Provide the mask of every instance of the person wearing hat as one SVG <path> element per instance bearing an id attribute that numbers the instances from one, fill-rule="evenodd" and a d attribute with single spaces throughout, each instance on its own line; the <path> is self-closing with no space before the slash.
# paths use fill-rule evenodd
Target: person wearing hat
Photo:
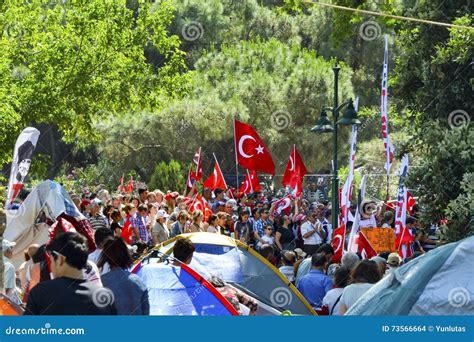
<path id="1" fill-rule="evenodd" d="M 13 256 L 13 249 L 16 244 L 15 242 L 11 242 L 7 240 L 3 239 L 2 244 L 3 257 L 4 267 L 4 287 L 5 295 L 9 297 L 14 303 L 19 304 L 21 303 L 16 286 L 16 277 L 15 268 L 10 260 Z"/>
<path id="2" fill-rule="evenodd" d="M 360 212 L 360 217 L 359 226 L 362 228 L 367 228 L 365 227 L 373 228 L 377 227 L 377 224 L 375 214 L 377 210 L 377 207 L 375 201 L 369 200 L 365 200 L 361 203 Z"/>
<path id="3" fill-rule="evenodd" d="M 90 213 L 88 219 L 91 225 L 92 229 L 96 230 L 100 228 L 109 228 L 109 224 L 107 219 L 105 217 L 101 212 L 102 201 L 100 199 L 96 198 L 91 201 L 89 206 L 90 210 Z"/>
<path id="4" fill-rule="evenodd" d="M 158 209 L 156 216 L 156 220 L 152 228 L 152 238 L 153 242 L 155 245 L 163 242 L 169 239 L 170 235 L 170 232 L 168 228 L 167 222 L 166 222 L 169 216 L 165 210 L 161 209 L 159 211 Z"/>
<path id="5" fill-rule="evenodd" d="M 387 263 L 388 267 L 386 271 L 385 276 L 389 275 L 391 273 L 398 268 L 401 264 L 402 260 L 398 253 L 394 252 L 389 254 L 387 259 Z"/>

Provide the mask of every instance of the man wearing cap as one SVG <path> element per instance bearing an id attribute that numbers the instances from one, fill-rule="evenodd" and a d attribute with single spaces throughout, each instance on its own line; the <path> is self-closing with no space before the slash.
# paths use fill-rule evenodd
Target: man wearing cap
<path id="1" fill-rule="evenodd" d="M 21 303 L 16 286 L 16 277 L 15 268 L 10 261 L 13 255 L 13 248 L 16 244 L 15 242 L 11 242 L 7 240 L 3 239 L 2 244 L 3 255 L 4 269 L 4 283 L 5 295 L 9 297 L 14 303 L 19 304 Z"/>
<path id="2" fill-rule="evenodd" d="M 96 198 L 91 201 L 89 208 L 90 208 L 90 215 L 88 219 L 91 225 L 92 229 L 96 230 L 100 228 L 109 228 L 109 223 L 107 219 L 102 215 L 101 210 L 102 201 L 97 198 Z"/>
<path id="3" fill-rule="evenodd" d="M 393 252 L 395 253 L 389 253 L 387 260 L 387 265 L 388 267 L 386 271 L 384 276 L 386 276 L 395 271 L 400 265 L 402 260 L 398 253 Z"/>
<path id="4" fill-rule="evenodd" d="M 153 242 L 155 245 L 163 242 L 169 239 L 170 235 L 169 229 L 167 228 L 167 224 L 166 222 L 169 216 L 165 210 L 162 209 L 157 211 L 156 218 L 156 222 L 153 224 L 152 229 L 152 238 Z"/>

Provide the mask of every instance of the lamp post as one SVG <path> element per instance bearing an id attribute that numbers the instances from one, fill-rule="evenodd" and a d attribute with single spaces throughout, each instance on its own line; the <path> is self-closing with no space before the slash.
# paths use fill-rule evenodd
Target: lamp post
<path id="1" fill-rule="evenodd" d="M 338 190 L 339 184 L 337 160 L 337 139 L 338 125 L 360 125 L 361 123 L 357 117 L 357 113 L 354 108 L 352 98 L 340 105 L 338 103 L 338 80 L 340 68 L 337 63 L 333 68 L 334 76 L 334 102 L 333 107 L 324 107 L 317 123 L 311 130 L 312 132 L 323 133 L 327 133 L 332 132 L 333 155 L 332 195 L 332 226 L 335 230 L 338 226 L 338 215 L 339 211 Z M 339 121 L 339 113 L 345 106 L 348 106 L 342 118 Z M 332 112 L 332 124 L 326 112 Z"/>

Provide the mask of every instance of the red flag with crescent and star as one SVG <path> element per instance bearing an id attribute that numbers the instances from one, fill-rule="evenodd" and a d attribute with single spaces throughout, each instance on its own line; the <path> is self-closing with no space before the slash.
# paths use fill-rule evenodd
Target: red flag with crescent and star
<path id="1" fill-rule="evenodd" d="M 336 229 L 334 230 L 333 235 L 331 242 L 331 244 L 334 250 L 334 254 L 332 260 L 335 263 L 340 263 L 343 255 L 344 246 L 345 234 L 345 225 L 344 223 Z"/>
<path id="2" fill-rule="evenodd" d="M 261 190 L 257 174 L 255 170 L 247 170 L 247 174 L 239 190 L 239 193 L 250 194 L 248 193 L 256 192 L 260 192 Z"/>
<path id="3" fill-rule="evenodd" d="M 263 141 L 253 127 L 234 119 L 235 141 L 235 150 L 237 162 L 246 169 L 264 172 L 273 175 L 275 174 L 275 166 L 271 155 Z"/>
<path id="4" fill-rule="evenodd" d="M 227 189 L 227 185 L 217 160 L 216 161 L 214 167 L 214 169 L 210 176 L 203 182 L 204 187 L 211 189 L 209 190 L 214 190 L 218 188 L 225 190 Z"/>
<path id="5" fill-rule="evenodd" d="M 282 179 L 282 183 L 284 186 L 288 186 L 294 190 L 297 197 L 301 194 L 302 190 L 303 178 L 307 173 L 307 170 L 300 155 L 296 149 L 295 145 L 293 145 L 284 175 Z"/>
<path id="6" fill-rule="evenodd" d="M 289 215 L 291 214 L 291 206 L 292 202 L 294 199 L 292 195 L 288 195 L 275 202 L 273 212 L 274 216 L 277 216 L 282 214 Z"/>

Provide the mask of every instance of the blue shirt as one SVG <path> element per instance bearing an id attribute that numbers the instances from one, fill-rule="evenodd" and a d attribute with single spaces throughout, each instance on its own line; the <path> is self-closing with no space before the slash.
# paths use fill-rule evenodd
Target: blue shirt
<path id="1" fill-rule="evenodd" d="M 297 285 L 297 288 L 312 306 L 320 308 L 322 305 L 322 301 L 327 292 L 332 289 L 333 284 L 330 278 L 321 271 L 316 269 L 311 269 L 311 271 L 300 279 Z"/>

